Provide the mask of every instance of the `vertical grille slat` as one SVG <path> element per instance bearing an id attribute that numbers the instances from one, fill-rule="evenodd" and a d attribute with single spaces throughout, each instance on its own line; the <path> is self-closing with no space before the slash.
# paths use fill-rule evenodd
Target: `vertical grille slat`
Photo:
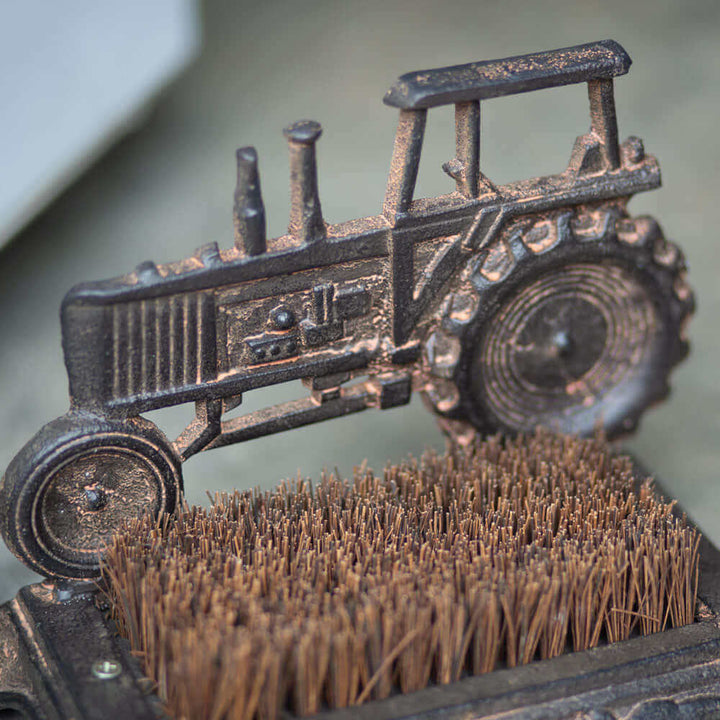
<path id="1" fill-rule="evenodd" d="M 169 326 L 171 348 L 170 359 L 170 382 L 172 387 L 180 387 L 184 385 L 183 363 L 185 359 L 184 352 L 185 345 L 184 330 L 184 305 L 183 298 L 178 296 L 170 298 L 170 328 Z"/>
<path id="2" fill-rule="evenodd" d="M 114 305 L 112 309 L 110 334 L 112 338 L 112 350 L 108 358 L 110 383 L 109 392 L 113 399 L 128 399 L 166 392 L 210 381 L 217 375 L 216 356 L 215 302 L 212 293 L 206 292 L 163 297 Z"/>
<path id="3" fill-rule="evenodd" d="M 129 308 L 128 317 L 128 359 L 127 388 L 128 394 L 137 394 L 139 390 L 142 393 L 142 367 L 143 363 L 142 342 L 143 337 L 142 326 L 142 314 L 141 303 L 132 303 Z"/>
<path id="4" fill-rule="evenodd" d="M 209 294 L 198 295 L 199 307 L 199 342 L 198 346 L 199 364 L 199 381 L 204 382 L 209 381 L 215 377 L 218 371 L 217 366 L 215 308 L 214 297 Z"/>
<path id="5" fill-rule="evenodd" d="M 154 392 L 157 388 L 156 343 L 155 303 L 154 299 L 141 302 L 142 332 L 142 366 L 141 379 L 144 392 Z"/>
<path id="6" fill-rule="evenodd" d="M 112 341 L 113 352 L 112 357 L 113 362 L 112 375 L 113 380 L 112 385 L 112 394 L 117 397 L 123 395 L 126 391 L 126 372 L 122 362 L 122 358 L 127 356 L 128 341 L 127 324 L 127 315 L 125 306 L 113 306 L 112 319 L 113 328 Z"/>
<path id="7" fill-rule="evenodd" d="M 170 342 L 170 335 L 167 331 L 170 316 L 167 302 L 163 298 L 155 299 L 155 321 L 156 325 L 155 334 L 156 347 L 155 368 L 155 390 L 158 391 L 169 386 L 170 372 L 169 374 L 170 364 L 169 360 Z"/>
<path id="8" fill-rule="evenodd" d="M 184 384 L 189 385 L 197 383 L 197 358 L 198 340 L 197 336 L 198 330 L 197 305 L 196 296 L 185 295 L 183 306 L 184 326 L 184 360 L 183 364 L 184 378 Z"/>

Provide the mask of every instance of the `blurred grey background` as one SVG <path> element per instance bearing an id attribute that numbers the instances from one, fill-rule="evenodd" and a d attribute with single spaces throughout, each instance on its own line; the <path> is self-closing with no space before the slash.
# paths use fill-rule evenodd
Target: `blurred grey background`
<path id="1" fill-rule="evenodd" d="M 199 26 L 196 0 L 125 0 L 121 3 L 66 0 L 59 4 L 50 0 L 25 0 L 0 4 L 0 97 L 4 98 L 0 120 L 0 136 L 13 140 L 3 144 L 3 161 L 0 167 L 0 246 L 5 243 L 83 172 L 128 129 L 140 122 L 148 100 L 177 76 L 199 49 Z"/>
<path id="2" fill-rule="evenodd" d="M 146 258 L 161 262 L 184 257 L 205 242 L 231 245 L 235 148 L 250 143 L 258 148 L 270 234 L 281 234 L 288 220 L 287 149 L 280 130 L 293 119 L 314 118 L 326 129 L 319 146 L 319 183 L 326 220 L 336 222 L 380 211 L 396 122 L 395 112 L 381 104 L 383 93 L 399 74 L 413 70 L 555 48 L 606 38 L 621 41 L 635 62 L 629 74 L 616 82 L 620 135 L 638 134 L 663 166 L 664 188 L 632 200 L 632 212 L 653 214 L 686 251 L 700 307 L 691 329 L 693 351 L 690 360 L 674 373 L 671 401 L 647 414 L 637 435 L 627 444 L 665 483 L 710 537 L 720 542 L 720 494 L 716 492 L 720 446 L 720 389 L 718 385 L 720 290 L 716 224 L 720 149 L 716 140 L 720 102 L 720 4 L 713 0 L 554 0 L 542 4 L 533 0 L 366 0 L 362 2 L 267 0 L 260 2 L 209 0 L 201 4 L 202 46 L 199 59 L 148 106 L 145 119 L 0 252 L 0 468 L 43 424 L 67 410 L 67 387 L 60 346 L 58 308 L 64 292 L 76 282 L 122 274 Z M 298 474 L 317 476 L 323 466 L 347 472 L 367 458 L 373 468 L 443 442 L 431 417 L 417 400 L 406 408 L 363 414 L 194 457 L 184 468 L 188 500 L 205 503 L 205 490 L 264 485 Z M 567 163 L 574 138 L 589 127 L 585 86 L 576 86 L 484 103 L 482 169 L 495 182 L 560 171 Z M 439 168 L 454 153 L 451 112 L 436 111 L 430 120 L 418 191 L 423 194 L 445 192 L 451 182 Z M 0 548 L 0 603 L 34 576 Z M 249 393 L 244 407 L 249 410 L 301 393 L 299 385 Z M 191 418 L 192 407 L 180 407 L 150 416 L 172 436 Z M 3 157 L 14 137 L 2 137 Z"/>

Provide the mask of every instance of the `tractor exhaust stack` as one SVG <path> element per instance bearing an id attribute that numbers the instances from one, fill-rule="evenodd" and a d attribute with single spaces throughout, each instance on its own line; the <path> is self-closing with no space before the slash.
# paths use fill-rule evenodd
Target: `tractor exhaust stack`
<path id="1" fill-rule="evenodd" d="M 299 237 L 303 242 L 310 243 L 324 239 L 326 235 L 326 229 L 322 214 L 318 190 L 315 144 L 322 132 L 321 124 L 311 120 L 302 120 L 292 124 L 283 131 L 288 141 L 290 156 L 290 171 L 291 205 L 289 231 L 292 235 Z"/>
<path id="2" fill-rule="evenodd" d="M 264 254 L 266 247 L 266 228 L 265 213 L 260 184 L 257 153 L 254 147 L 244 147 L 237 150 L 236 154 L 237 164 L 237 183 L 234 196 L 234 222 L 235 246 L 240 250 L 251 256 Z"/>

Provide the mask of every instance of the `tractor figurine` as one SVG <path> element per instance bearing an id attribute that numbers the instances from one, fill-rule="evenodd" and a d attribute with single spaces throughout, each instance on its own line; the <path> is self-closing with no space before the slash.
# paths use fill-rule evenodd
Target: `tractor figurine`
<path id="1" fill-rule="evenodd" d="M 602 426 L 611 437 L 633 430 L 643 409 L 667 395 L 669 370 L 686 355 L 685 325 L 694 308 L 682 255 L 651 217 L 630 217 L 625 206 L 633 194 L 660 186 L 660 168 L 637 137 L 618 143 L 613 78 L 627 73 L 631 60 L 616 41 L 603 41 L 565 49 L 406 74 L 385 94 L 384 103 L 399 109 L 399 121 L 382 213 L 333 226 L 324 221 L 318 194 L 315 147 L 322 128 L 314 121 L 296 122 L 284 130 L 290 149 L 291 214 L 288 234 L 268 241 L 255 149 L 237 150 L 238 181 L 234 201 L 235 243 L 229 250 L 207 243 L 188 259 L 163 265 L 145 261 L 127 276 L 76 286 L 67 294 L 60 313 L 71 404 L 68 413 L 45 426 L 14 458 L 0 485 L 0 523 L 7 545 L 28 565 L 45 576 L 74 579 L 97 578 L 103 547 L 125 518 L 144 512 L 172 512 L 182 492 L 181 463 L 198 452 L 365 410 L 403 405 L 418 390 L 451 432 L 516 433 L 542 426 L 585 435 Z M 592 127 L 575 141 L 568 167 L 558 174 L 497 186 L 480 171 L 480 100 L 582 82 L 588 85 Z M 454 191 L 436 198 L 413 198 L 428 108 L 455 105 L 456 156 L 442 167 L 455 182 Z M 308 397 L 225 420 L 247 391 L 298 379 L 308 386 Z M 174 442 L 140 413 L 194 401 L 195 418 Z"/>

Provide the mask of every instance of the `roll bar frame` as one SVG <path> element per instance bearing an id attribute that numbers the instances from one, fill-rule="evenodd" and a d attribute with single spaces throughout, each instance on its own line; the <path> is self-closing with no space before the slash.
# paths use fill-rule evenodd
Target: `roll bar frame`
<path id="1" fill-rule="evenodd" d="M 391 217 L 408 212 L 412 203 L 424 136 L 428 108 L 451 104 L 455 104 L 456 158 L 445 166 L 445 170 L 456 180 L 458 192 L 469 199 L 478 198 L 481 189 L 480 154 L 480 100 L 584 82 L 588 84 L 591 124 L 591 131 L 600 141 L 607 169 L 614 170 L 620 166 L 620 158 L 614 96 L 613 78 L 627 73 L 632 61 L 620 44 L 612 39 L 550 51 L 408 73 L 401 76 L 385 95 L 383 103 L 401 110 L 383 209 L 384 214 Z"/>

